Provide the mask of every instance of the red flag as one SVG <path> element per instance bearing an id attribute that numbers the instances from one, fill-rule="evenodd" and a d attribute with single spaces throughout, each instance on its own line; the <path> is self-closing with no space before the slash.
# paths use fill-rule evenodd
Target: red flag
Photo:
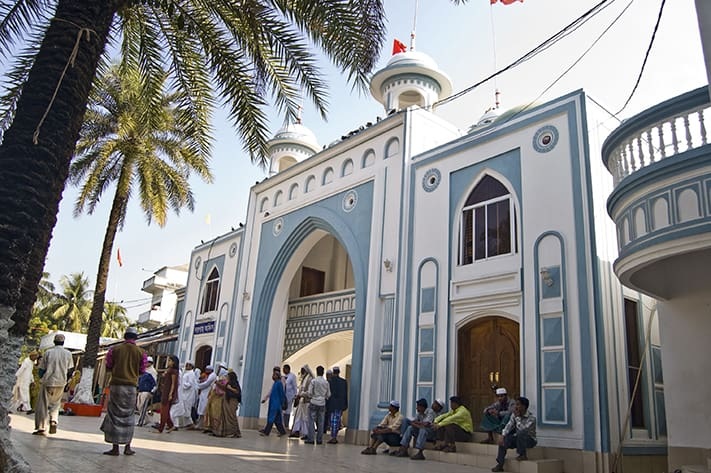
<path id="1" fill-rule="evenodd" d="M 505 5 L 509 5 L 514 3 L 518 1 L 519 2 L 523 2 L 523 0 L 490 0 L 490 4 L 492 5 L 498 2 L 500 2 L 504 4 Z"/>
<path id="2" fill-rule="evenodd" d="M 122 268 L 123 264 L 121 255 L 120 251 L 120 248 L 118 248 L 117 251 L 117 260 L 120 268 L 121 266 Z"/>
<path id="3" fill-rule="evenodd" d="M 392 55 L 405 52 L 407 51 L 407 49 L 406 45 L 397 39 L 394 39 L 393 44 Z"/>

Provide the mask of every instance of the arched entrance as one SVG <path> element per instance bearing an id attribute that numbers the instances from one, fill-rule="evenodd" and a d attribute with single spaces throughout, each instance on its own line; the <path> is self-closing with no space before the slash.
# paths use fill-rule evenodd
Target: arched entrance
<path id="1" fill-rule="evenodd" d="M 471 411 L 475 429 L 477 429 L 482 417 L 482 410 L 494 401 L 492 388 L 497 386 L 507 388 L 510 397 L 518 396 L 520 392 L 520 355 L 519 324 L 509 319 L 498 317 L 486 317 L 475 320 L 461 328 L 458 333 L 458 393 Z"/>
<path id="2" fill-rule="evenodd" d="M 206 366 L 211 363 L 212 355 L 212 346 L 206 345 L 201 347 L 196 351 L 195 358 L 195 367 L 199 368 L 202 371 L 204 371 Z"/>

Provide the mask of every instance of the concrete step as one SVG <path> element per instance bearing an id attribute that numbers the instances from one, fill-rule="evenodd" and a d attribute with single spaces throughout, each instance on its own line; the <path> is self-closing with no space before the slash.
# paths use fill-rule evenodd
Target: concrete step
<path id="1" fill-rule="evenodd" d="M 495 445 L 486 445 L 466 443 L 457 443 L 457 452 L 449 453 L 427 449 L 423 452 L 427 460 L 453 464 L 475 466 L 481 468 L 492 468 L 496 463 L 497 450 Z M 537 450 L 533 448 L 526 452 L 530 460 L 522 461 L 515 460 L 515 450 L 510 450 L 504 466 L 505 471 L 516 473 L 563 473 L 563 461 L 555 459 L 542 459 L 542 449 L 535 456 L 531 455 Z M 410 455 L 416 454 L 416 449 L 410 449 Z"/>
<path id="2" fill-rule="evenodd" d="M 681 467 L 681 469 L 680 469 L 682 473 L 710 473 L 710 469 L 703 465 L 686 465 Z"/>

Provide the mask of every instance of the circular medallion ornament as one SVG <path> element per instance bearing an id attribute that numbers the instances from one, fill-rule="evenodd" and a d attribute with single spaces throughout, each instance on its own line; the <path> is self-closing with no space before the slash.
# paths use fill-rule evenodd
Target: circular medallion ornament
<path id="1" fill-rule="evenodd" d="M 282 231 L 284 226 L 284 223 L 283 218 L 279 218 L 274 221 L 273 226 L 273 230 L 272 232 L 274 236 L 278 236 Z"/>
<path id="2" fill-rule="evenodd" d="M 200 256 L 198 256 L 194 262 L 195 272 L 196 277 L 199 277 L 199 273 L 202 261 Z"/>
<path id="3" fill-rule="evenodd" d="M 427 192 L 432 192 L 438 187 L 441 180 L 441 174 L 439 170 L 435 168 L 432 168 L 427 171 L 423 177 L 422 184 L 423 189 Z"/>
<path id="4" fill-rule="evenodd" d="M 342 207 L 345 212 L 350 212 L 356 207 L 358 199 L 358 193 L 354 190 L 350 190 L 344 197 L 342 203 Z"/>
<path id="5" fill-rule="evenodd" d="M 559 137 L 559 133 L 556 127 L 548 125 L 539 129 L 534 135 L 532 143 L 535 150 L 540 153 L 546 153 L 554 149 L 557 144 Z"/>
<path id="6" fill-rule="evenodd" d="M 230 257 L 234 257 L 236 255 L 237 251 L 237 245 L 234 241 L 230 246 L 229 249 L 229 255 Z"/>

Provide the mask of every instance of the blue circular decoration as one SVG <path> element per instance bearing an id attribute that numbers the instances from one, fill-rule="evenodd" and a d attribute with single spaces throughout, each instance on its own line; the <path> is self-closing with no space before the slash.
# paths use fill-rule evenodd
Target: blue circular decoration
<path id="1" fill-rule="evenodd" d="M 352 191 L 347 192 L 344 197 L 342 203 L 342 207 L 345 212 L 350 212 L 356 207 L 358 199 L 358 193 L 354 190 L 350 190 Z"/>
<path id="2" fill-rule="evenodd" d="M 283 218 L 279 218 L 275 220 L 273 224 L 273 228 L 272 232 L 274 236 L 278 236 L 282 231 L 284 227 L 284 222 Z"/>
<path id="3" fill-rule="evenodd" d="M 435 190 L 439 186 L 441 179 L 441 174 L 439 170 L 435 168 L 432 168 L 427 171 L 423 177 L 422 184 L 423 189 L 427 192 L 431 192 Z"/>
<path id="4" fill-rule="evenodd" d="M 236 255 L 237 251 L 237 245 L 234 241 L 230 246 L 229 249 L 229 255 L 230 257 L 234 257 Z"/>
<path id="5" fill-rule="evenodd" d="M 546 153 L 554 149 L 557 144 L 559 137 L 559 133 L 556 127 L 548 125 L 539 129 L 534 135 L 532 143 L 535 150 L 540 153 Z"/>

